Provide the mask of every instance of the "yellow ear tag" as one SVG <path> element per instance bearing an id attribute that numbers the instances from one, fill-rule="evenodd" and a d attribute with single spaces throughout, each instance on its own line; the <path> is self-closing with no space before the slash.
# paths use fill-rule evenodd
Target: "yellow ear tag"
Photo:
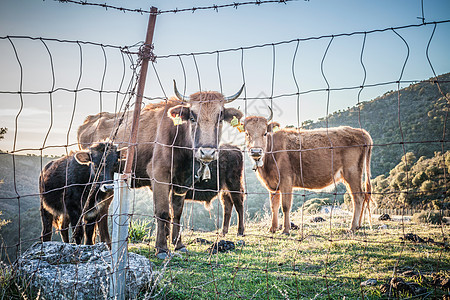
<path id="1" fill-rule="evenodd" d="M 243 124 L 241 124 L 237 126 L 236 127 L 240 133 L 244 132 L 245 131 L 244 128 Z"/>
<path id="2" fill-rule="evenodd" d="M 175 118 L 173 118 L 173 122 L 175 126 L 181 125 L 182 124 L 182 120 L 180 116 L 177 114 Z"/>
<path id="3" fill-rule="evenodd" d="M 273 126 L 272 132 L 275 133 L 281 129 L 277 126 L 275 126 L 274 128 Z"/>
<path id="4" fill-rule="evenodd" d="M 230 121 L 230 125 L 234 127 L 238 126 L 239 124 L 239 120 L 235 117 L 237 116 L 233 116 L 232 120 Z"/>

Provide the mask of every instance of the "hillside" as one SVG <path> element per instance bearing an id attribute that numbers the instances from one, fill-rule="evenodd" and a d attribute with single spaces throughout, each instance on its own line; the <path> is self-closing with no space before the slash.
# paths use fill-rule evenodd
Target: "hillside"
<path id="1" fill-rule="evenodd" d="M 423 156 L 417 159 L 412 152 L 408 152 L 402 159 L 397 166 L 390 171 L 389 176 L 381 175 L 372 180 L 373 188 L 373 199 L 377 202 L 377 206 L 381 208 L 396 208 L 404 206 L 407 207 L 413 207 L 416 209 L 424 209 L 428 211 L 442 209 L 450 209 L 450 196 L 447 191 L 448 180 L 450 171 L 450 150 L 445 153 L 438 152 L 431 158 L 427 158 Z"/>
<path id="2" fill-rule="evenodd" d="M 435 189 L 434 185 L 439 185 L 443 179 L 433 180 L 434 169 L 425 166 L 435 166 L 440 170 L 435 174 L 441 174 L 439 162 L 442 158 L 433 158 L 436 152 L 445 153 L 449 148 L 441 143 L 421 143 L 426 141 L 442 139 L 445 118 L 448 107 L 447 100 L 439 92 L 435 84 L 424 81 L 400 90 L 400 118 L 405 144 L 405 152 L 412 152 L 413 159 L 407 162 L 412 166 L 417 160 L 417 166 L 412 169 L 410 181 L 419 192 L 410 194 L 405 204 L 417 208 L 432 208 L 437 196 L 432 193 L 423 198 L 425 188 Z M 398 123 L 397 92 L 388 92 L 382 96 L 345 111 L 336 112 L 328 117 L 329 126 L 348 125 L 358 127 L 358 111 L 360 111 L 361 126 L 370 132 L 375 143 L 372 159 L 372 176 L 374 187 L 379 194 L 376 200 L 388 207 L 399 205 L 399 190 L 403 189 L 405 177 L 403 167 L 399 165 L 404 154 L 401 142 L 401 136 Z M 41 168 L 52 158 L 46 157 L 16 155 L 0 152 L 0 204 L 1 218 L 12 221 L 0 229 L 0 236 L 3 240 L 8 254 L 13 258 L 19 245 L 18 232 L 20 225 L 20 236 L 23 250 L 39 239 L 41 229 L 39 208 L 38 179 Z M 245 186 L 247 194 L 245 205 L 245 220 L 259 221 L 268 216 L 270 211 L 268 193 L 258 180 L 252 170 L 252 161 L 246 156 L 245 161 Z M 210 231 L 222 226 L 222 206 L 214 200 L 210 211 L 206 210 L 201 203 L 188 202 L 185 206 L 182 222 L 189 229 Z M 340 185 L 336 194 L 332 191 L 317 193 L 299 190 L 295 191 L 292 211 L 296 210 L 306 201 L 329 203 L 344 203 L 345 188 Z M 130 213 L 133 214 L 133 220 L 140 219 L 152 220 L 153 206 L 151 195 L 146 189 L 135 190 Z M 446 94 L 450 89 L 450 73 L 438 77 L 442 89 Z M 305 128 L 325 127 L 325 119 L 315 123 L 309 122 Z M 445 135 L 447 141 L 450 134 L 448 123 Z M 233 210 L 232 224 L 236 224 L 236 214 Z M 2 259 L 4 260 L 5 249 L 2 249 Z M 422 186 L 427 180 L 432 182 Z M 54 235 L 53 239 L 58 240 L 58 236 Z M 423 169 L 425 175 L 419 175 Z"/>
<path id="3" fill-rule="evenodd" d="M 0 210 L 3 214 L 0 218 L 12 221 L 0 229 L 0 236 L 6 245 L 6 252 L 13 259 L 18 248 L 17 247 L 19 242 L 18 238 L 19 226 L 20 228 L 20 236 L 22 243 L 22 248 L 25 249 L 33 243 L 40 237 L 41 228 L 39 207 L 38 180 L 41 166 L 45 166 L 52 158 L 35 156 L 16 155 L 0 152 Z M 2 250 L 2 259 L 5 259 L 4 254 Z"/>
<path id="4" fill-rule="evenodd" d="M 442 141 L 444 134 L 448 142 L 450 135 L 450 127 L 447 119 L 447 126 L 444 126 L 449 108 L 448 99 L 450 95 L 450 72 L 436 77 L 442 91 L 447 97 L 441 94 L 433 79 L 425 80 L 397 91 L 391 91 L 370 101 L 363 102 L 359 105 L 343 111 L 334 112 L 328 116 L 328 127 L 344 125 L 364 128 L 371 134 L 374 144 L 372 159 L 372 178 L 382 174 L 388 175 L 390 170 L 394 168 L 400 161 L 401 157 L 407 152 L 413 152 L 416 157 L 424 156 L 429 158 L 433 157 L 435 151 L 449 150 L 448 145 L 444 145 L 445 150 L 442 143 L 428 141 Z M 304 128 L 308 129 L 326 127 L 326 119 L 324 118 L 316 122 L 305 121 Z M 404 143 L 405 153 L 401 144 L 402 140 Z"/>

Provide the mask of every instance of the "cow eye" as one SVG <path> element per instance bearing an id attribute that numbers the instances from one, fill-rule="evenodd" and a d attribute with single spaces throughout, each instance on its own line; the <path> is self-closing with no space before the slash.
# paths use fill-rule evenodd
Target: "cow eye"
<path id="1" fill-rule="evenodd" d="M 195 117 L 191 112 L 190 117 L 190 121 L 192 122 L 196 122 L 196 118 Z"/>
<path id="2" fill-rule="evenodd" d="M 267 136 L 267 132 L 266 133 L 265 131 L 264 136 Z"/>

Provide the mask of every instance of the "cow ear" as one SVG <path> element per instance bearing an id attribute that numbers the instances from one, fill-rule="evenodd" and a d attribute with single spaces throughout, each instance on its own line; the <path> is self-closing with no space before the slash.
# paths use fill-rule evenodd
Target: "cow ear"
<path id="1" fill-rule="evenodd" d="M 267 127 L 267 132 L 274 132 L 274 128 L 279 127 L 280 127 L 280 124 L 277 122 L 272 122 L 268 124 Z"/>
<path id="2" fill-rule="evenodd" d="M 168 110 L 168 116 L 173 119 L 175 119 L 178 115 L 184 121 L 188 120 L 190 115 L 189 116 L 190 110 L 190 106 L 178 105 L 173 107 Z"/>
<path id="3" fill-rule="evenodd" d="M 240 110 L 233 108 L 226 108 L 224 111 L 224 120 L 229 123 L 231 122 L 231 121 L 235 116 L 240 122 L 240 120 L 243 116 L 243 114 Z"/>
<path id="4" fill-rule="evenodd" d="M 92 162 L 91 161 L 89 152 L 85 151 L 78 151 L 80 152 L 76 152 L 74 155 L 75 160 L 81 165 L 88 165 Z"/>

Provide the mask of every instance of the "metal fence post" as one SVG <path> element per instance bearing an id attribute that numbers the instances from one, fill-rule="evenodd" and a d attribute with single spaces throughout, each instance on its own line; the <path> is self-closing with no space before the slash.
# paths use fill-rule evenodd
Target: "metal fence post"
<path id="1" fill-rule="evenodd" d="M 114 187 L 113 210 L 112 225 L 113 223 L 111 250 L 112 254 L 111 267 L 110 294 L 110 299 L 125 299 L 125 295 L 126 291 L 125 287 L 126 281 L 127 266 L 128 226 L 128 210 L 129 188 L 126 180 L 128 175 L 115 173 L 114 178 Z"/>

